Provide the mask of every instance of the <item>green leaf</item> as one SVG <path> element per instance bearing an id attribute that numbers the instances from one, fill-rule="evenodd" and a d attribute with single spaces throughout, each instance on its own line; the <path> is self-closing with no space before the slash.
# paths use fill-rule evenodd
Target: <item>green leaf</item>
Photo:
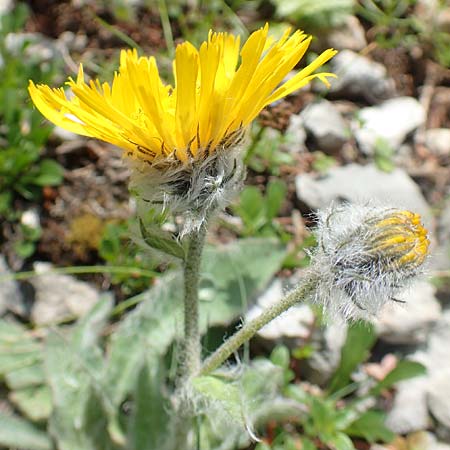
<path id="1" fill-rule="evenodd" d="M 301 443 L 302 441 L 302 450 L 317 450 L 317 448 L 311 440 L 307 438 L 303 437 Z"/>
<path id="2" fill-rule="evenodd" d="M 61 184 L 63 179 L 64 171 L 63 167 L 55 161 L 50 159 L 45 159 L 41 161 L 39 167 L 38 172 L 29 182 L 33 184 L 39 186 L 55 186 Z"/>
<path id="3" fill-rule="evenodd" d="M 109 395 L 114 405 L 118 405 L 133 391 L 138 373 L 141 369 L 141 365 L 145 357 L 157 359 L 161 355 L 165 354 L 168 347 L 177 334 L 177 322 L 181 316 L 183 286 L 181 272 L 175 271 L 166 274 L 159 278 L 153 287 L 146 292 L 142 301 L 119 325 L 110 340 L 109 344 L 107 364 L 104 380 L 105 385 L 109 391 Z"/>
<path id="4" fill-rule="evenodd" d="M 1 215 L 6 214 L 11 206 L 12 199 L 12 195 L 11 191 L 3 191 L 5 192 L 0 192 L 0 213 Z"/>
<path id="5" fill-rule="evenodd" d="M 393 159 L 395 151 L 389 142 L 384 138 L 378 137 L 375 143 L 374 156 L 374 161 L 378 169 L 385 172 L 392 172 L 395 168 L 395 164 Z"/>
<path id="6" fill-rule="evenodd" d="M 276 217 L 285 199 L 287 190 L 286 184 L 280 180 L 272 180 L 267 184 L 266 199 L 266 217 L 269 222 Z"/>
<path id="7" fill-rule="evenodd" d="M 16 322 L 4 320 L 0 320 L 0 376 L 4 376 L 9 373 L 38 363 L 42 358 L 42 346 L 32 337 L 26 328 Z"/>
<path id="8" fill-rule="evenodd" d="M 158 228 L 146 228 L 141 220 L 139 219 L 140 231 L 145 242 L 148 246 L 157 250 L 163 252 L 167 254 L 184 260 L 186 255 L 186 250 L 181 243 L 171 236 L 171 234 L 164 232 Z"/>
<path id="9" fill-rule="evenodd" d="M 385 414 L 378 411 L 368 411 L 363 414 L 344 431 L 351 436 L 361 437 L 372 443 L 378 441 L 382 441 L 388 443 L 394 439 L 395 435 L 392 431 L 387 428 L 385 424 Z"/>
<path id="10" fill-rule="evenodd" d="M 103 295 L 99 301 L 93 306 L 89 312 L 78 321 L 74 330 L 71 341 L 72 347 L 79 352 L 88 351 L 98 343 L 99 337 L 105 326 L 109 318 L 109 315 L 113 306 L 113 301 L 112 296 L 107 295 Z"/>
<path id="11" fill-rule="evenodd" d="M 26 416 L 34 422 L 45 420 L 49 418 L 52 408 L 50 389 L 46 386 L 34 386 L 11 392 L 9 398 L 14 405 Z"/>
<path id="12" fill-rule="evenodd" d="M 426 374 L 426 367 L 419 363 L 414 361 L 402 360 L 397 365 L 394 369 L 387 374 L 385 378 L 372 388 L 370 394 L 376 396 L 380 394 L 383 389 L 387 389 L 394 385 L 397 382 Z"/>
<path id="13" fill-rule="evenodd" d="M 313 151 L 314 159 L 314 160 L 312 164 L 312 168 L 316 171 L 323 174 L 327 172 L 330 168 L 336 165 L 336 159 L 331 156 L 327 155 L 322 152 L 318 151 L 314 152 Z"/>
<path id="14" fill-rule="evenodd" d="M 242 424 L 245 428 L 243 413 L 241 394 L 240 391 L 236 385 L 213 376 L 202 376 L 193 379 L 192 384 L 194 389 L 200 394 L 215 404 L 220 404 L 221 408 L 235 421 Z"/>
<path id="15" fill-rule="evenodd" d="M 28 258 L 30 256 L 35 252 L 36 247 L 34 243 L 35 242 L 27 241 L 17 241 L 14 245 L 13 247 L 16 254 L 20 257 L 24 259 Z"/>
<path id="16" fill-rule="evenodd" d="M 346 434 L 342 433 L 337 433 L 329 439 L 326 443 L 331 446 L 336 450 L 355 450 L 355 448 L 351 439 Z"/>
<path id="17" fill-rule="evenodd" d="M 336 425 L 334 421 L 336 411 L 336 407 L 334 402 L 328 399 L 311 396 L 309 400 L 310 406 L 310 415 L 316 432 L 327 436 L 333 434 L 336 430 Z"/>
<path id="18" fill-rule="evenodd" d="M 103 409 L 103 404 L 107 405 L 111 404 L 100 378 L 103 368 L 103 360 L 102 353 L 97 344 L 100 332 L 103 328 L 112 305 L 111 299 L 107 297 L 99 301 L 93 308 L 74 328 L 69 334 L 56 330 L 50 333 L 46 341 L 45 364 L 46 371 L 53 398 L 53 412 L 49 422 L 49 431 L 57 442 L 59 450 L 68 450 L 81 449 L 86 450 L 109 449 L 113 446 L 107 439 L 107 419 Z M 100 435 L 103 439 L 100 446 L 98 440 Z"/>
<path id="19" fill-rule="evenodd" d="M 256 230 L 265 223 L 265 204 L 263 196 L 260 190 L 254 186 L 248 186 L 243 189 L 240 196 L 238 205 L 234 206 L 233 209 L 242 219 L 247 228 L 251 230 Z"/>
<path id="20" fill-rule="evenodd" d="M 271 238 L 250 238 L 239 240 L 225 246 L 207 247 L 204 252 L 202 267 L 203 280 L 200 285 L 201 319 L 200 323 L 204 332 L 209 326 L 227 325 L 238 316 L 247 309 L 247 305 L 265 288 L 276 272 L 280 269 L 286 253 L 286 249 L 278 240 Z"/>
<path id="21" fill-rule="evenodd" d="M 53 448 L 50 440 L 46 433 L 33 426 L 32 424 L 25 420 L 16 416 L 8 416 L 0 413 L 0 444 L 8 448 L 11 448 L 27 450 L 50 450 Z"/>
<path id="22" fill-rule="evenodd" d="M 275 347 L 270 356 L 270 359 L 272 363 L 280 367 L 285 370 L 289 369 L 290 359 L 290 354 L 289 350 L 286 346 L 280 345 L 279 345 Z"/>
<path id="23" fill-rule="evenodd" d="M 333 377 L 330 383 L 329 392 L 333 393 L 345 387 L 349 381 L 352 373 L 360 363 L 367 359 L 369 355 L 369 351 L 372 347 L 376 339 L 374 328 L 371 324 L 362 322 L 354 322 L 348 329 L 346 341 L 341 352 L 341 359 L 340 364 Z"/>
<path id="24" fill-rule="evenodd" d="M 256 444 L 255 450 L 272 450 L 272 448 L 267 444 L 263 442 Z"/>
<path id="25" fill-rule="evenodd" d="M 9 372 L 5 374 L 5 379 L 6 383 L 11 390 L 15 390 L 20 389 L 27 387 L 39 385 L 45 383 L 45 376 L 42 363 L 40 360 L 32 364 Z"/>
<path id="26" fill-rule="evenodd" d="M 134 394 L 134 407 L 130 423 L 130 434 L 131 446 L 130 450 L 154 450 L 162 447 L 163 442 L 167 441 L 169 434 L 168 429 L 168 425 L 170 418 L 170 408 L 168 400 L 163 396 L 163 377 L 161 366 L 153 362 L 150 364 L 145 364 L 140 371 L 138 376 Z"/>

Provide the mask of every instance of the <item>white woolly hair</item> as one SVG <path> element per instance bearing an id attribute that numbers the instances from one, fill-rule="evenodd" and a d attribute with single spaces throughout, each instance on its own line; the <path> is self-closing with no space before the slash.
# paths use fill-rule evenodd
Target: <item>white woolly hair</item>
<path id="1" fill-rule="evenodd" d="M 314 302 L 322 305 L 330 317 L 343 316 L 344 319 L 372 319 L 388 301 L 396 301 L 395 296 L 409 285 L 410 280 L 420 272 L 420 268 L 413 264 L 397 265 L 395 259 L 381 253 L 376 255 L 370 251 L 373 246 L 373 237 L 380 231 L 373 225 L 400 210 L 396 208 L 368 205 L 354 205 L 348 204 L 334 205 L 318 214 L 318 223 L 316 234 L 319 243 L 313 255 L 311 270 L 320 273 L 320 280 L 313 296 Z"/>
<path id="2" fill-rule="evenodd" d="M 130 189 L 136 193 L 138 202 L 138 210 L 144 212 L 150 209 L 159 212 L 168 212 L 182 219 L 180 238 L 199 229 L 211 214 L 216 210 L 224 209 L 234 198 L 242 188 L 246 172 L 242 159 L 240 146 L 235 146 L 231 148 L 220 147 L 216 149 L 208 156 L 192 158 L 188 163 L 182 163 L 176 159 L 155 161 L 151 165 L 147 165 L 141 161 L 130 160 L 132 170 Z"/>

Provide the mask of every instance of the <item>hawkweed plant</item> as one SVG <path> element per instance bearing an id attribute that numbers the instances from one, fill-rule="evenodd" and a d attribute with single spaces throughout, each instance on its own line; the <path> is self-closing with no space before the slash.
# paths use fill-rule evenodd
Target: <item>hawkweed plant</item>
<path id="1" fill-rule="evenodd" d="M 350 318 L 372 315 L 402 287 L 405 281 L 417 273 L 428 252 L 428 241 L 418 215 L 406 211 L 377 207 L 334 207 L 320 216 L 318 235 L 319 245 L 303 283 L 279 302 L 247 324 L 202 362 L 199 322 L 198 292 L 201 256 L 209 221 L 218 212 L 224 209 L 242 188 L 245 172 L 242 153 L 248 127 L 264 107 L 303 87 L 316 78 L 327 85 L 331 73 L 316 71 L 337 53 L 332 49 L 326 50 L 308 65 L 285 80 L 305 54 L 312 39 L 300 31 L 286 31 L 279 40 L 270 38 L 268 25 L 252 33 L 241 48 L 240 38 L 226 33 L 211 33 L 198 49 L 188 42 L 177 45 L 173 67 L 174 85 L 165 84 L 160 78 L 155 58 L 139 56 L 136 50 L 121 51 L 119 68 L 111 84 L 93 80 L 86 82 L 81 64 L 76 79 L 68 78 L 68 90 L 29 83 L 29 91 L 34 104 L 47 119 L 60 127 L 82 135 L 97 138 L 120 147 L 132 173 L 130 187 L 138 198 L 140 216 L 174 216 L 179 227 L 174 236 L 149 232 L 141 220 L 141 231 L 145 242 L 158 250 L 182 259 L 184 267 L 184 335 L 177 387 L 173 401 L 178 419 L 174 449 L 195 448 L 192 422 L 197 407 L 191 383 L 218 368 L 263 326 L 298 302 L 307 299 L 320 303 L 327 309 Z"/>

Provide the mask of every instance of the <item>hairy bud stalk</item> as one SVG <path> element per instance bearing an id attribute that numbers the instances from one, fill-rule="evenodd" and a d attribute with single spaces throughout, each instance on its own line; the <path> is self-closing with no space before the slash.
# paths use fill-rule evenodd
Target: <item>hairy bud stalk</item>
<path id="1" fill-rule="evenodd" d="M 220 366 L 243 344 L 251 338 L 264 326 L 276 317 L 287 311 L 290 307 L 302 301 L 311 300 L 320 305 L 331 315 L 340 315 L 347 319 L 370 318 L 376 314 L 387 301 L 395 300 L 395 295 L 418 273 L 428 254 L 429 242 L 426 229 L 422 226 L 420 216 L 409 211 L 392 208 L 354 205 L 346 204 L 338 206 L 334 206 L 319 214 L 319 222 L 317 230 L 318 246 L 312 257 L 311 265 L 302 283 L 285 297 L 265 310 L 260 315 L 244 325 L 238 332 L 222 344 L 203 364 L 201 374 L 206 375 Z"/>

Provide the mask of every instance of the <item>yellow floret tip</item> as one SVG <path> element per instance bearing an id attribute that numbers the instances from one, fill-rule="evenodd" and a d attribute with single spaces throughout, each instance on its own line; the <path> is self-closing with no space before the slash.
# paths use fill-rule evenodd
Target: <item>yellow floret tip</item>
<path id="1" fill-rule="evenodd" d="M 268 25 L 252 33 L 241 48 L 239 37 L 231 34 L 210 32 L 207 40 L 197 49 L 187 41 L 177 46 L 173 63 L 174 85 L 166 84 L 161 80 L 154 57 L 140 57 L 135 49 L 121 51 L 120 64 L 111 84 L 96 81 L 85 82 L 82 64 L 75 79 L 69 78 L 67 84 L 74 96 L 67 96 L 63 88 L 52 89 L 45 85 L 37 85 L 30 81 L 29 92 L 34 104 L 47 119 L 65 129 L 81 135 L 97 138 L 123 148 L 128 156 L 150 163 L 166 159 L 183 163 L 207 156 L 218 150 L 239 145 L 249 124 L 253 121 L 264 107 L 303 87 L 316 78 L 328 85 L 328 78 L 335 74 L 316 71 L 337 53 L 332 49 L 326 50 L 311 63 L 283 83 L 286 76 L 303 57 L 312 39 L 302 32 L 287 30 L 278 41 L 268 36 Z"/>
<path id="2" fill-rule="evenodd" d="M 422 225 L 420 215 L 406 210 L 404 211 L 397 211 L 389 215 L 375 224 L 376 232 L 371 242 L 374 244 L 370 251 L 386 258 L 391 258 L 399 266 L 418 266 L 422 264 L 428 254 L 430 241 L 427 236 L 427 229 Z"/>

